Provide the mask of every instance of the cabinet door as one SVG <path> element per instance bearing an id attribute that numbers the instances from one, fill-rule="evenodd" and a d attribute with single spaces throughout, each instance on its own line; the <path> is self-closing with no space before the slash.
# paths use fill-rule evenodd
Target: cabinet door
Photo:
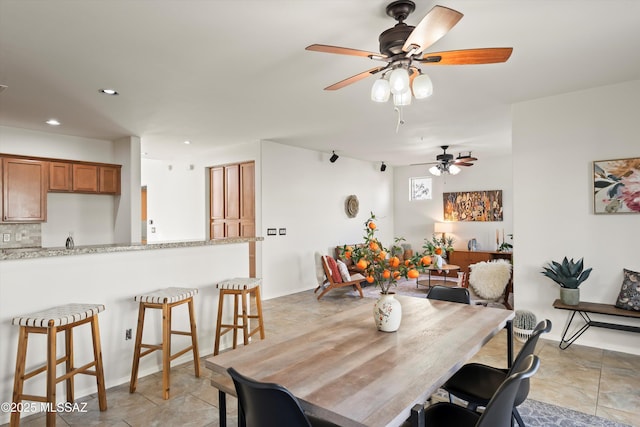
<path id="1" fill-rule="evenodd" d="M 72 167 L 71 163 L 61 162 L 49 162 L 49 191 L 64 192 L 68 192 L 72 191 Z"/>
<path id="2" fill-rule="evenodd" d="M 108 166 L 99 166 L 99 192 L 106 194 L 120 194 L 120 168 Z"/>
<path id="3" fill-rule="evenodd" d="M 46 222 L 46 195 L 48 187 L 48 162 L 36 160 L 4 158 L 2 170 L 3 179 L 2 194 L 3 201 L 2 206 L 3 211 L 2 220 L 6 222 Z"/>
<path id="4" fill-rule="evenodd" d="M 73 164 L 73 191 L 79 192 L 96 193 L 98 192 L 98 166 L 93 165 Z"/>
<path id="5" fill-rule="evenodd" d="M 225 175 L 225 219 L 240 219 L 240 170 L 239 165 L 233 165 L 224 167 Z"/>

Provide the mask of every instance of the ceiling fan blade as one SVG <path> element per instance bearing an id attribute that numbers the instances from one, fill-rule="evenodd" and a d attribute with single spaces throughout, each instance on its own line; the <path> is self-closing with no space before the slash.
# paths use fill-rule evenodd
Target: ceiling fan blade
<path id="1" fill-rule="evenodd" d="M 384 69 L 388 67 L 380 66 L 382 67 L 376 67 L 350 77 L 343 80 L 327 87 L 323 90 L 337 90 L 377 73 Z"/>
<path id="2" fill-rule="evenodd" d="M 354 56 L 367 57 L 373 59 L 384 59 L 388 56 L 379 53 L 360 50 L 356 49 L 333 46 L 329 45 L 317 44 L 313 44 L 306 47 L 305 50 L 320 52 L 336 54 L 340 54 Z"/>
<path id="3" fill-rule="evenodd" d="M 463 65 L 482 64 L 499 63 L 506 62 L 509 58 L 512 52 L 513 48 L 480 48 L 476 49 L 471 49 L 429 53 L 424 55 L 423 58 L 418 61 L 427 65 Z"/>
<path id="4" fill-rule="evenodd" d="M 442 162 L 429 162 L 425 163 L 422 163 L 410 164 L 410 166 L 415 166 L 432 165 L 439 164 Z"/>
<path id="5" fill-rule="evenodd" d="M 453 28 L 464 15 L 460 12 L 441 6 L 434 6 L 414 29 L 406 40 L 402 50 L 409 53 L 414 48 L 414 54 L 422 52 L 437 41 Z"/>
<path id="6" fill-rule="evenodd" d="M 472 166 L 475 164 L 471 163 L 458 161 L 455 161 L 451 163 L 457 166 Z"/>

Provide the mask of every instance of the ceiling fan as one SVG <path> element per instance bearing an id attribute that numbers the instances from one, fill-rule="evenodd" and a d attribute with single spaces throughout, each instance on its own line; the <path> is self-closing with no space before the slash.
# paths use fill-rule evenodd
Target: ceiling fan
<path id="1" fill-rule="evenodd" d="M 412 166 L 417 165 L 435 165 L 428 169 L 430 173 L 436 176 L 439 176 L 443 174 L 447 174 L 456 175 L 461 171 L 460 166 L 465 167 L 473 166 L 473 162 L 477 161 L 478 159 L 472 156 L 470 151 L 466 154 L 459 153 L 457 157 L 445 151 L 450 147 L 447 145 L 441 146 L 443 153 L 436 156 L 436 161 L 427 163 L 412 164 Z"/>
<path id="2" fill-rule="evenodd" d="M 429 77 L 421 71 L 416 64 L 431 65 L 461 65 L 498 63 L 507 61 L 512 52 L 512 48 L 482 48 L 426 53 L 422 53 L 451 30 L 464 15 L 460 12 L 438 5 L 432 8 L 417 26 L 410 26 L 404 22 L 415 9 L 415 2 L 408 0 L 397 0 L 386 6 L 386 14 L 398 21 L 395 26 L 382 32 L 379 37 L 379 53 L 349 48 L 318 44 L 309 45 L 305 50 L 329 53 L 365 57 L 386 63 L 342 80 L 325 88 L 325 90 L 337 90 L 375 74 L 382 73 L 383 78 L 377 81 L 372 90 L 372 100 L 386 103 L 390 92 L 394 94 L 394 104 L 398 106 L 410 103 L 412 91 L 416 99 L 426 98 L 431 95 L 432 87 Z M 397 73 L 396 70 L 405 70 Z M 401 95 L 405 95 L 403 101 Z"/>

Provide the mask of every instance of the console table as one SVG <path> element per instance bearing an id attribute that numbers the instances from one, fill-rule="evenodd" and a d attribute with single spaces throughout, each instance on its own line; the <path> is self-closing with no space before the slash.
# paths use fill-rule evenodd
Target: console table
<path id="1" fill-rule="evenodd" d="M 581 302 L 577 305 L 569 305 L 562 303 L 560 299 L 556 299 L 553 304 L 553 308 L 573 311 L 563 332 L 559 347 L 563 350 L 567 348 L 573 343 L 591 326 L 637 333 L 640 332 L 640 327 L 616 323 L 594 321 L 589 317 L 589 313 L 622 317 L 636 318 L 640 318 L 640 312 L 621 309 L 609 304 L 585 302 Z M 570 338 L 565 338 L 577 312 L 585 322 Z"/>

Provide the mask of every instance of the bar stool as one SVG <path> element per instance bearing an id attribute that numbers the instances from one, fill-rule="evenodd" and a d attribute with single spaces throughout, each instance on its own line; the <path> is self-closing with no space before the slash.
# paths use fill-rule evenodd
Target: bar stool
<path id="1" fill-rule="evenodd" d="M 219 300 L 216 333 L 214 351 L 214 356 L 218 354 L 221 337 L 229 331 L 233 331 L 233 349 L 237 348 L 237 333 L 238 329 L 243 329 L 243 339 L 244 345 L 248 345 L 250 337 L 259 331 L 261 340 L 265 338 L 260 291 L 261 278 L 234 278 L 219 282 L 216 286 L 219 290 Z M 222 324 L 222 318 L 224 299 L 226 295 L 234 296 L 234 307 L 233 324 Z M 256 314 L 252 315 L 248 315 L 247 300 L 247 295 L 254 298 L 256 309 Z M 249 331 L 250 327 L 249 319 L 258 319 L 258 325 L 253 331 Z M 241 300 L 241 311 L 239 311 L 239 300 Z M 238 323 L 240 318 L 242 318 L 242 324 Z"/>
<path id="2" fill-rule="evenodd" d="M 81 373 L 95 376 L 97 384 L 99 409 L 104 412 L 107 408 L 107 404 L 98 321 L 98 313 L 104 311 L 105 306 L 101 304 L 77 304 L 73 303 L 51 308 L 46 310 L 13 318 L 12 324 L 20 327 L 19 333 L 13 393 L 13 406 L 17 407 L 23 400 L 41 402 L 47 405 L 46 423 L 47 427 L 56 425 L 56 384 L 62 381 L 66 381 L 66 401 L 70 403 L 74 402 L 74 376 Z M 75 367 L 73 349 L 73 328 L 90 322 L 93 345 L 93 361 L 79 367 Z M 34 333 L 47 335 L 47 360 L 45 365 L 26 373 L 25 372 L 26 357 L 29 334 Z M 29 379 L 46 371 L 46 396 L 23 394 L 24 381 Z M 57 358 L 57 332 L 65 332 L 65 354 L 62 358 Z M 12 427 L 20 425 L 20 412 L 11 412 L 10 424 Z M 56 370 L 57 365 L 64 362 L 66 367 L 65 374 L 57 377 Z"/>
<path id="3" fill-rule="evenodd" d="M 146 294 L 135 296 L 134 300 L 140 303 L 132 370 L 130 385 L 130 393 L 135 392 L 137 385 L 139 365 L 140 358 L 158 350 L 162 350 L 163 394 L 163 399 L 169 399 L 170 391 L 170 364 L 172 360 L 192 350 L 196 377 L 200 376 L 199 354 L 197 340 L 196 325 L 193 302 L 193 296 L 198 293 L 198 289 L 170 287 Z M 143 329 L 146 309 L 162 309 L 162 343 L 154 345 L 142 343 Z M 172 308 L 187 303 L 190 321 L 190 332 L 176 331 L 171 329 Z M 171 335 L 180 335 L 191 336 L 191 345 L 171 355 Z"/>

